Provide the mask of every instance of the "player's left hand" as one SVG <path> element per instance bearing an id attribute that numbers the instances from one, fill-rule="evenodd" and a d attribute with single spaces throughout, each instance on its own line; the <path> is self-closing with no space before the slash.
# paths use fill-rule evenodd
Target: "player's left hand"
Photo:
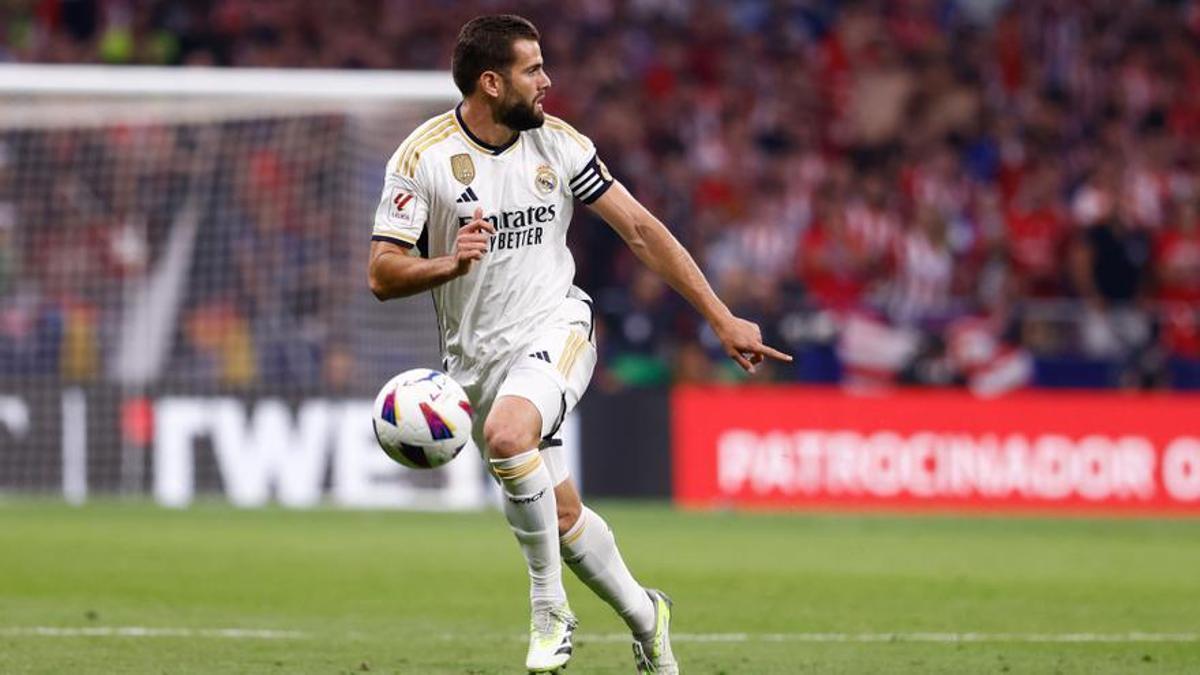
<path id="1" fill-rule="evenodd" d="M 760 326 L 752 322 L 737 317 L 733 317 L 719 325 L 714 325 L 714 330 L 723 347 L 726 354 L 748 372 L 753 373 L 757 364 L 762 362 L 766 356 L 780 361 L 791 362 L 793 357 L 762 343 Z"/>

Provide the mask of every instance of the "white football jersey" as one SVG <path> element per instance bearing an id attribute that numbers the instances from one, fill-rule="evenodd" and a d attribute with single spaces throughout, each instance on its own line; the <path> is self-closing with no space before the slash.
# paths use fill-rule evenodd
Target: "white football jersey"
<path id="1" fill-rule="evenodd" d="M 546 114 L 543 127 L 518 133 L 510 143 L 501 147 L 487 145 L 468 131 L 457 108 L 423 123 L 398 148 L 388 163 L 382 195 L 374 220 L 373 239 L 396 243 L 415 255 L 432 258 L 451 254 L 459 228 L 470 221 L 477 207 L 496 228 L 489 250 L 468 274 L 432 289 L 447 368 L 455 375 L 477 373 L 526 344 L 569 295 L 576 269 L 566 241 L 576 197 L 588 205 L 600 197 L 614 182 L 589 139 L 558 118 Z"/>

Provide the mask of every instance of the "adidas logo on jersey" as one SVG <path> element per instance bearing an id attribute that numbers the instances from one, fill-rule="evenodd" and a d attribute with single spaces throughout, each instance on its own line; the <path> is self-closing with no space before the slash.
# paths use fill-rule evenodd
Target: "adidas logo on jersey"
<path id="1" fill-rule="evenodd" d="M 548 352 L 543 350 L 538 352 L 532 353 L 528 355 L 531 358 L 542 360 L 548 363 L 551 363 L 551 360 L 548 354 Z"/>
<path id="2" fill-rule="evenodd" d="M 456 203 L 467 203 L 480 201 L 470 186 L 468 186 L 464 192 L 460 195 L 456 201 Z"/>

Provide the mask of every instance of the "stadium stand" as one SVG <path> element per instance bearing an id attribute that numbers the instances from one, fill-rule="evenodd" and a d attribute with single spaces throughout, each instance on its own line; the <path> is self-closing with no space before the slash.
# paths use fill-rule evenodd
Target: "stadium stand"
<path id="1" fill-rule="evenodd" d="M 798 353 L 796 365 L 763 375 L 774 380 L 838 381 L 870 387 L 894 383 L 963 384 L 988 392 L 1026 385 L 1200 389 L 1200 49 L 1200 9 L 1195 2 L 1044 2 L 976 0 L 881 2 L 710 2 L 568 0 L 524 3 L 519 9 L 543 27 L 547 67 L 557 86 L 547 107 L 591 134 L 615 174 L 675 228 L 733 307 L 762 323 L 767 337 Z M 0 6 L 0 23 L 7 35 L 0 57 L 9 61 L 343 68 L 446 68 L 454 31 L 466 18 L 495 9 L 495 3 L 262 1 L 122 2 L 44 0 Z M 338 274 L 308 268 L 331 228 L 368 227 L 370 214 L 334 214 L 323 208 L 321 177 L 281 174 L 279 157 L 246 157 L 244 169 L 268 191 L 284 180 L 308 180 L 306 222 L 266 222 L 286 214 L 243 213 L 224 242 L 278 252 L 269 265 L 254 270 L 236 256 L 211 257 L 230 269 L 198 269 L 221 299 L 196 302 L 184 324 L 185 367 L 228 383 L 251 385 L 259 378 L 335 379 L 349 356 L 328 324 L 325 284 L 342 283 Z M 20 225 L 37 190 L 0 168 L 0 371 L 52 371 L 69 380 L 104 372 L 99 297 L 143 255 L 120 223 L 85 223 L 26 235 Z M 595 293 L 602 311 L 606 369 L 598 383 L 609 388 L 738 378 L 689 309 L 645 276 L 616 237 L 587 216 L 573 230 L 581 285 Z M 77 167 L 81 156 L 120 162 L 120 136 L 4 140 L 0 167 L 28 151 Z M 67 293 L 56 287 L 56 270 L 93 266 L 94 285 Z M 117 243 L 107 258 L 84 253 L 98 238 Z M 163 177 L 162 200 L 179 188 Z M 162 223 L 146 212 L 151 239 Z M 305 133 L 264 127 L 254 134 Z"/>

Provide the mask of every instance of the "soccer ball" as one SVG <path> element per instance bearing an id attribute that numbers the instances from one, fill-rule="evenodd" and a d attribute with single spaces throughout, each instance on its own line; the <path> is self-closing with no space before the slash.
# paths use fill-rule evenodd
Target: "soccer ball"
<path id="1" fill-rule="evenodd" d="M 383 451 L 392 459 L 410 468 L 426 469 L 439 467 L 454 459 L 467 442 L 471 434 L 473 411 L 466 394 L 458 383 L 445 373 L 429 369 L 420 368 L 402 372 L 386 383 L 375 400 L 373 422 L 376 437 Z"/>

